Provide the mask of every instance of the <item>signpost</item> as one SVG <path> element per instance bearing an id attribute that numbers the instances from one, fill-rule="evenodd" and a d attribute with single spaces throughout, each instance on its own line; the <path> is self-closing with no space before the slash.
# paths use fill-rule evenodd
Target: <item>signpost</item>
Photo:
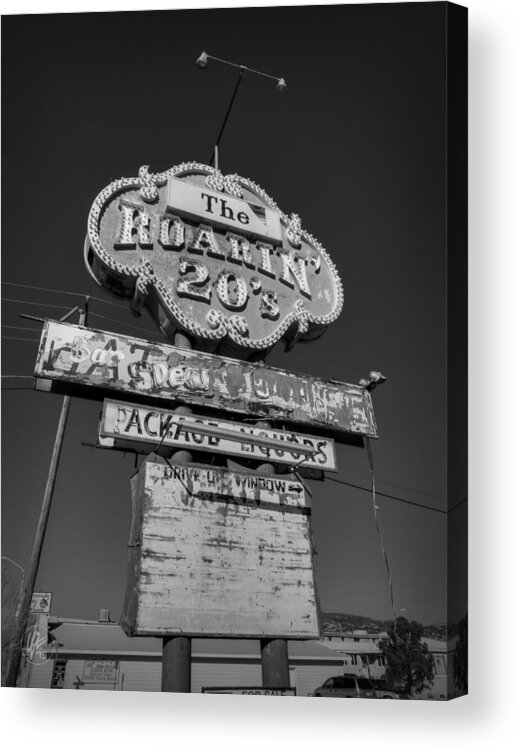
<path id="1" fill-rule="evenodd" d="M 208 692 L 290 695 L 287 639 L 319 638 L 320 624 L 314 577 L 310 503 L 303 485 L 289 473 L 275 474 L 276 465 L 301 466 L 318 473 L 337 470 L 333 439 L 356 444 L 378 436 L 369 388 L 265 366 L 264 357 L 280 340 L 290 349 L 297 341 L 316 339 L 341 312 L 344 296 L 337 270 L 322 245 L 303 228 L 297 214 L 284 215 L 270 196 L 250 179 L 222 173 L 216 168 L 190 161 L 155 175 L 144 165 L 135 177 L 117 179 L 100 192 L 90 211 L 84 261 L 97 282 L 112 293 L 129 299 L 132 310 L 139 315 L 145 305 L 170 343 L 161 343 L 54 321 L 45 321 L 35 371 L 35 388 L 104 400 L 98 443 L 117 450 L 127 447 L 149 454 L 131 481 L 133 514 L 129 547 L 129 574 L 121 624 L 128 635 L 163 637 L 162 691 L 190 691 L 192 637 L 243 637 L 260 639 L 263 687 L 204 689 Z M 90 663 L 83 678 L 111 675 L 109 665 Z M 240 469 L 193 463 L 193 453 L 230 464 Z"/>

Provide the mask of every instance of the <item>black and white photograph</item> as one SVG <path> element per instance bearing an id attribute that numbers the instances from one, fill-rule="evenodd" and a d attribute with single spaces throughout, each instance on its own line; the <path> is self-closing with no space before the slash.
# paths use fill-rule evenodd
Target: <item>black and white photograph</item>
<path id="1" fill-rule="evenodd" d="M 331 698 L 445 702 L 468 694 L 467 257 L 467 7 L 450 2 L 400 3 L 12 14 L 2 17 L 2 684 L 4 688 L 186 694 L 237 696 L 262 708 L 267 697 L 302 698 L 311 711 Z"/>

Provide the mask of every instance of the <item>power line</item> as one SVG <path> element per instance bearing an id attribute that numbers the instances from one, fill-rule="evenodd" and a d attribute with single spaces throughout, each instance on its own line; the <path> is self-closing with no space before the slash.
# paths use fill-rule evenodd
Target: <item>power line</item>
<path id="1" fill-rule="evenodd" d="M 449 513 L 453 511 L 457 508 L 459 507 L 468 500 L 468 497 L 466 497 L 464 498 L 451 508 L 448 511 Z"/>
<path id="2" fill-rule="evenodd" d="M 80 297 L 84 297 L 89 296 L 93 300 L 122 309 L 126 309 L 123 305 L 87 294 L 82 293 L 71 292 L 64 290 L 45 288 L 37 286 L 5 281 L 0 282 L 6 285 L 22 288 L 32 289 L 40 291 L 63 294 Z"/>
<path id="3" fill-rule="evenodd" d="M 70 310 L 70 305 L 65 305 L 67 306 L 50 303 L 45 303 L 35 302 L 24 300 L 16 299 L 1 297 L 2 301 L 39 306 L 56 308 Z"/>
<path id="4" fill-rule="evenodd" d="M 24 300 L 1 297 L 3 301 L 37 306 L 52 307 L 58 309 L 63 309 L 70 310 L 69 306 L 59 305 L 59 304 L 35 302 Z M 95 313 L 90 311 L 90 315 L 109 320 L 118 324 L 137 330 L 141 331 L 149 335 L 151 332 L 147 329 L 116 319 L 110 317 L 99 313 Z M 13 337 L 3 336 L 2 338 L 15 338 Z M 125 309 L 120 306 L 116 305 L 117 307 L 121 307 L 121 309 Z M 32 339 L 24 339 L 27 340 L 32 341 Z M 98 298 L 90 298 L 94 300 Z M 29 330 L 36 330 L 34 329 L 26 329 Z M 102 302 L 104 300 L 97 300 Z M 38 341 L 35 338 L 34 341 Z"/>
<path id="5" fill-rule="evenodd" d="M 115 323 L 137 330 L 141 331 L 149 335 L 152 333 L 149 330 L 142 327 L 127 323 L 123 321 L 116 319 L 110 317 L 99 313 L 90 312 L 90 315 L 96 317 L 108 320 Z"/>
<path id="6" fill-rule="evenodd" d="M 36 343 L 37 343 L 41 340 L 39 339 L 25 338 L 21 337 L 7 336 L 2 335 L 1 338 L 4 339 L 29 342 Z"/>
<path id="7" fill-rule="evenodd" d="M 419 503 L 396 496 L 381 492 L 377 490 L 376 494 L 383 497 L 403 503 L 442 514 L 446 515 L 450 512 L 458 507 L 463 503 L 467 501 L 468 497 L 464 498 L 454 506 L 448 510 L 445 510 Z M 328 480 L 333 482 L 351 487 L 366 492 L 371 493 L 370 489 L 333 477 L 327 477 Z"/>
<path id="8" fill-rule="evenodd" d="M 39 333 L 40 331 L 39 329 L 28 327 L 20 326 L 16 326 L 4 324 L 2 324 L 2 328 L 14 329 L 17 330 L 30 331 L 34 333 Z"/>
<path id="9" fill-rule="evenodd" d="M 430 493 L 411 487 L 386 480 L 380 478 L 376 476 L 377 483 L 387 484 L 388 485 L 419 494 L 434 498 L 440 500 L 444 501 L 447 499 L 443 496 L 440 496 Z M 367 476 L 365 475 L 359 473 L 359 476 Z"/>

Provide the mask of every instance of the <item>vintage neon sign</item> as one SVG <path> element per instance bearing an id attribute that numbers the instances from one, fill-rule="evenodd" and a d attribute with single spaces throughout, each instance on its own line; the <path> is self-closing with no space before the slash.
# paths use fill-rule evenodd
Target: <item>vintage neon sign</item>
<path id="1" fill-rule="evenodd" d="M 289 345 L 298 339 L 311 339 L 319 336 L 341 311 L 343 302 L 342 286 L 336 268 L 319 242 L 304 230 L 297 214 L 284 215 L 273 200 L 251 180 L 234 175 L 224 176 L 211 166 L 188 162 L 154 175 L 144 166 L 137 177 L 115 180 L 98 195 L 90 211 L 85 254 L 87 265 L 97 282 L 115 294 L 131 297 L 131 308 L 137 313 L 146 305 L 166 335 L 172 339 L 177 330 L 183 330 L 205 344 L 236 350 L 245 358 L 254 351 L 266 351 L 283 338 Z"/>

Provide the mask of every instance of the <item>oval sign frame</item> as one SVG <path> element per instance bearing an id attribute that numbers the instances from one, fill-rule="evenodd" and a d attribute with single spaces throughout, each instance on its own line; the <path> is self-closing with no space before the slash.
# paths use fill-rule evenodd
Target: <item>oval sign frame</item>
<path id="1" fill-rule="evenodd" d="M 159 173 L 151 173 L 146 165 L 141 167 L 137 177 L 116 179 L 100 192 L 90 210 L 85 248 L 85 263 L 97 283 L 115 295 L 131 297 L 131 309 L 139 315 L 145 303 L 166 336 L 172 341 L 177 330 L 181 330 L 197 339 L 201 346 L 219 350 L 225 342 L 248 358 L 253 352 L 269 350 L 283 338 L 290 349 L 297 340 L 314 340 L 339 316 L 343 305 L 343 288 L 337 269 L 321 244 L 301 226 L 299 216 L 284 214 L 270 196 L 252 180 L 235 175 L 224 176 L 213 167 L 196 162 L 186 162 Z M 191 310 L 199 303 L 187 294 L 182 299 L 171 291 L 171 279 L 163 279 L 159 268 L 157 274 L 150 256 L 150 219 L 145 212 L 173 193 L 170 187 L 186 178 L 205 182 L 204 206 L 212 207 L 207 195 L 212 195 L 213 205 L 220 203 L 230 216 L 228 204 L 250 206 L 251 223 L 257 224 L 255 213 L 263 220 L 260 226 L 265 228 L 261 237 L 253 228 L 228 226 L 226 236 L 242 235 L 244 239 L 231 240 L 233 250 L 224 254 L 219 246 L 218 259 L 226 263 L 226 273 L 221 272 L 211 286 L 223 304 L 232 270 L 247 271 L 246 300 L 263 291 L 263 280 L 267 284 L 267 268 L 258 268 L 262 273 L 250 279 L 247 259 L 246 236 L 255 242 L 261 253 L 266 246 L 265 265 L 276 254 L 279 277 L 293 299 L 291 304 L 274 318 L 265 306 L 263 317 L 268 318 L 264 335 L 251 335 L 247 318 L 231 310 L 216 310 L 210 305 L 203 325 Z M 201 264 L 203 253 L 210 257 L 210 234 L 220 227 L 217 223 L 196 217 L 198 227 L 207 229 L 196 249 L 191 236 L 189 244 L 170 237 L 176 220 L 181 233 L 181 225 L 192 218 L 183 208 L 169 207 L 159 220 L 167 220 L 167 242 L 177 242 L 177 249 L 189 250 L 179 272 L 187 274 Z M 319 282 L 318 305 L 313 304 L 306 279 L 306 267 Z M 242 294 L 226 302 L 231 307 L 242 306 Z M 134 262 L 127 262 L 128 252 L 131 241 L 136 252 Z M 106 223 L 109 214 L 111 225 L 110 243 L 106 242 Z M 124 236 L 122 204 L 130 223 Z M 169 252 L 166 257 L 179 261 L 178 252 Z M 117 211 L 117 233 L 113 234 L 115 210 Z M 191 289 L 195 293 L 194 280 L 183 284 Z M 127 243 L 122 247 L 114 241 L 115 236 Z M 165 245 L 160 234 L 160 248 L 174 247 Z M 274 303 L 275 292 L 266 302 Z M 236 295 L 242 291 L 237 283 Z M 272 243 L 267 245 L 269 231 Z"/>

